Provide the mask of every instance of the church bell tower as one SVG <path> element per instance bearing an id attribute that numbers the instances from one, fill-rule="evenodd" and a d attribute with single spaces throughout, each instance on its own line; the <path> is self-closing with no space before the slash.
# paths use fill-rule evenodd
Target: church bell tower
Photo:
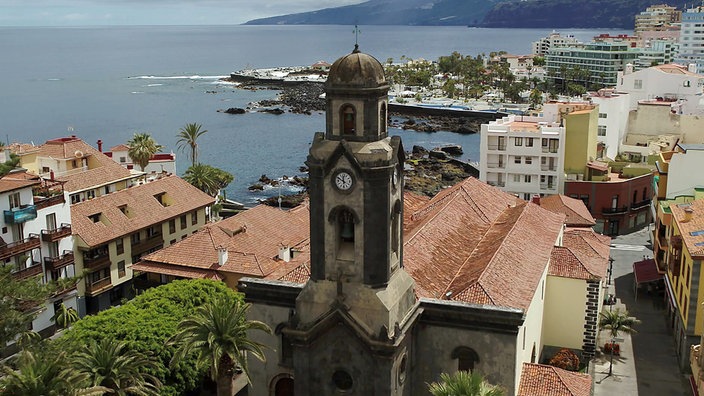
<path id="1" fill-rule="evenodd" d="M 356 44 L 353 52 L 338 59 L 331 67 L 326 84 L 326 131 L 315 134 L 306 163 L 309 169 L 311 277 L 296 300 L 296 328 L 286 331 L 296 349 L 296 387 L 301 390 L 329 386 L 331 382 L 317 383 L 335 377 L 345 379 L 334 388 L 353 394 L 406 394 L 397 382 L 398 370 L 405 369 L 407 360 L 409 317 L 415 305 L 412 278 L 402 269 L 403 177 L 404 150 L 399 136 L 389 137 L 387 132 L 388 86 L 381 63 L 372 56 L 362 53 Z M 331 377 L 309 374 L 306 370 L 317 365 L 338 367 Z M 360 349 L 372 349 L 376 352 L 358 361 L 350 358 Z M 360 345 L 337 344 L 339 340 L 351 338 Z"/>

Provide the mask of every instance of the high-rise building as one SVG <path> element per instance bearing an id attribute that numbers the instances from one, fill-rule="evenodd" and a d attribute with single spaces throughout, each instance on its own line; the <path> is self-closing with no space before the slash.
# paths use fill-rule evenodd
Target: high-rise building
<path id="1" fill-rule="evenodd" d="M 588 89 L 590 85 L 611 86 L 616 85 L 618 70 L 624 70 L 627 64 L 632 63 L 639 56 L 641 49 L 633 48 L 630 44 L 621 42 L 604 42 L 598 43 L 594 42 L 578 46 L 558 47 L 550 49 L 546 57 L 547 79 L 558 85 L 568 82 L 574 82 L 585 85 Z M 575 75 L 574 69 L 582 70 L 583 74 Z"/>
<path id="2" fill-rule="evenodd" d="M 682 11 L 677 10 L 676 7 L 664 4 L 648 6 L 646 10 L 635 16 L 635 26 L 634 31 L 636 35 L 640 36 L 641 33 L 647 31 L 666 31 L 675 24 L 680 22 L 682 17 Z"/>
<path id="3" fill-rule="evenodd" d="M 679 54 L 675 61 L 683 65 L 696 64 L 696 72 L 700 73 L 704 72 L 704 6 L 699 6 L 687 10 L 682 15 L 682 19 L 680 37 L 680 45 Z"/>
<path id="4" fill-rule="evenodd" d="M 546 56 L 549 50 L 554 47 L 578 44 L 578 40 L 572 35 L 561 36 L 560 33 L 554 31 L 547 36 L 537 41 L 532 43 L 532 54 L 540 56 Z"/>

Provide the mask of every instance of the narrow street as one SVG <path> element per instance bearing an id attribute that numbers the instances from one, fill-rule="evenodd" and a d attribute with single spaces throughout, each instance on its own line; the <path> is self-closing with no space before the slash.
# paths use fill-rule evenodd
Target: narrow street
<path id="1" fill-rule="evenodd" d="M 638 289 L 637 302 L 634 290 L 634 276 L 632 272 L 632 263 L 652 256 L 649 231 L 647 228 L 631 234 L 612 238 L 611 256 L 614 260 L 613 267 L 612 282 L 618 302 L 617 306 L 625 306 L 629 313 L 643 322 L 635 328 L 638 332 L 630 336 L 621 335 L 624 339 L 624 344 L 631 344 L 633 359 L 614 359 L 613 376 L 607 378 L 603 373 L 595 373 L 595 395 L 606 395 L 618 393 L 631 394 L 637 386 L 637 394 L 641 396 L 680 395 L 692 396 L 687 374 L 681 373 L 677 365 L 673 336 L 666 323 L 666 308 L 663 292 L 649 292 L 645 284 Z M 619 378 L 620 374 L 630 378 Z"/>

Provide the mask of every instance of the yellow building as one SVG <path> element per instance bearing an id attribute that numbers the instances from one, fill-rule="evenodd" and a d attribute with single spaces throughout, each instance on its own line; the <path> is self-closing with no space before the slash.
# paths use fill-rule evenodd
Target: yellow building
<path id="1" fill-rule="evenodd" d="M 586 167 L 587 163 L 596 159 L 597 157 L 598 108 L 593 106 L 589 108 L 577 110 L 571 112 L 564 117 L 566 130 L 565 137 L 565 141 L 564 170 L 570 180 L 570 175 L 582 175 L 586 174 Z"/>
<path id="2" fill-rule="evenodd" d="M 86 277 L 78 284 L 79 296 L 84 296 L 88 314 L 97 312 L 133 295 L 133 275 L 132 264 L 138 262 L 142 256 L 163 248 L 189 236 L 206 224 L 207 208 L 214 203 L 214 198 L 202 192 L 177 176 L 166 176 L 157 180 L 71 205 L 71 216 L 74 239 L 75 261 L 77 272 L 86 271 Z"/>
<path id="3" fill-rule="evenodd" d="M 684 368 L 689 365 L 689 359 L 690 347 L 699 341 L 704 325 L 704 313 L 698 309 L 704 302 L 704 293 L 699 292 L 704 288 L 704 279 L 701 275 L 701 262 L 704 257 L 704 199 L 698 199 L 691 202 L 670 204 L 671 219 L 670 226 L 666 228 L 665 238 L 669 240 L 666 256 L 667 271 L 666 284 L 670 300 L 670 320 L 673 327 L 680 367 Z"/>

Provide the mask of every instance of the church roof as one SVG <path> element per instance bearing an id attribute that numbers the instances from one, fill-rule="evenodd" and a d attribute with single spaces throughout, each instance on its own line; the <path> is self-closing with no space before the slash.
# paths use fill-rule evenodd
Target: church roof
<path id="1" fill-rule="evenodd" d="M 555 213 L 564 213 L 567 217 L 564 223 L 569 227 L 593 227 L 596 223 L 593 217 L 587 208 L 581 200 L 559 194 L 540 198 L 540 206 Z"/>
<path id="2" fill-rule="evenodd" d="M 380 62 L 372 56 L 359 51 L 356 45 L 355 50 L 351 53 L 344 56 L 336 60 L 330 68 L 328 75 L 327 83 L 328 87 L 345 88 L 375 88 L 386 85 L 384 70 Z"/>
<path id="3" fill-rule="evenodd" d="M 549 261 L 551 252 L 561 230 L 564 215 L 551 213 L 531 203 L 527 203 L 473 178 L 469 178 L 457 185 L 440 193 L 426 205 L 411 215 L 412 223 L 405 225 L 406 233 L 404 247 L 404 267 L 416 281 L 416 292 L 419 297 L 438 298 L 465 302 L 523 309 L 527 309 Z"/>
<path id="4" fill-rule="evenodd" d="M 595 279 L 603 279 L 607 272 L 611 238 L 597 233 L 590 229 L 567 228 L 563 234 L 563 241 L 562 246 L 557 246 L 553 249 L 551 262 L 548 275 L 586 280 Z"/>
<path id="5" fill-rule="evenodd" d="M 523 363 L 520 382 L 517 393 L 518 396 L 587 396 L 591 395 L 591 377 L 587 374 L 572 372 L 552 366 L 532 363 Z"/>

